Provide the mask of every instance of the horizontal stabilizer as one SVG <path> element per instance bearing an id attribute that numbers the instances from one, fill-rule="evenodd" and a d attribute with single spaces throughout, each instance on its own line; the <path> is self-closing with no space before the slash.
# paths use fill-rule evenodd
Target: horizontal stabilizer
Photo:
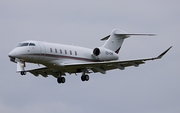
<path id="1" fill-rule="evenodd" d="M 114 35 L 117 35 L 121 37 L 127 37 L 125 38 L 132 36 L 157 36 L 154 34 L 128 34 L 124 33 L 126 34 L 120 33 L 114 33 Z M 101 41 L 108 40 L 110 36 L 110 35 L 107 36 L 101 39 Z"/>
<path id="2" fill-rule="evenodd" d="M 110 36 L 110 35 L 107 36 L 101 39 L 101 41 L 108 40 Z"/>
<path id="3" fill-rule="evenodd" d="M 118 34 L 115 33 L 115 35 L 124 36 L 133 36 L 131 35 L 138 36 L 155 36 L 155 34 L 120 34 L 116 33 Z"/>

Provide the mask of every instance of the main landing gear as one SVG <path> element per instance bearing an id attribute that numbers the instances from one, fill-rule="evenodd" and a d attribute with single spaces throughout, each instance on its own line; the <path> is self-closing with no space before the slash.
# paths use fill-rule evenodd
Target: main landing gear
<path id="1" fill-rule="evenodd" d="M 57 77 L 57 81 L 59 84 L 63 83 L 67 82 L 66 81 L 65 77 L 64 77 L 60 74 L 58 78 Z M 89 81 L 89 75 L 86 75 L 85 71 L 84 73 L 83 71 L 81 78 L 82 81 Z"/>
<path id="2" fill-rule="evenodd" d="M 81 80 L 84 81 L 88 81 L 89 79 L 89 75 L 87 75 L 85 74 L 90 72 L 86 69 L 82 69 L 82 73 Z"/>
<path id="3" fill-rule="evenodd" d="M 60 85 L 60 83 L 65 83 L 66 80 L 65 77 L 59 77 L 58 76 L 57 81 Z"/>
<path id="4" fill-rule="evenodd" d="M 89 79 L 89 75 L 82 75 L 81 78 L 82 81 L 88 81 Z"/>
<path id="5" fill-rule="evenodd" d="M 58 76 L 57 81 L 60 85 L 61 83 L 65 83 L 66 80 L 65 77 L 59 77 Z M 81 78 L 82 81 L 88 81 L 89 79 L 89 75 L 82 75 Z"/>

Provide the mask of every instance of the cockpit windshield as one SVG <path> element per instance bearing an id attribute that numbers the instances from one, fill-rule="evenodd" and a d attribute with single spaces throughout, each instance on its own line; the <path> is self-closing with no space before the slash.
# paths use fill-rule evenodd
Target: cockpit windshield
<path id="1" fill-rule="evenodd" d="M 17 47 L 30 46 L 35 46 L 35 44 L 33 43 L 20 43 Z"/>
<path id="2" fill-rule="evenodd" d="M 33 43 L 29 43 L 29 46 L 35 46 L 35 44 Z"/>

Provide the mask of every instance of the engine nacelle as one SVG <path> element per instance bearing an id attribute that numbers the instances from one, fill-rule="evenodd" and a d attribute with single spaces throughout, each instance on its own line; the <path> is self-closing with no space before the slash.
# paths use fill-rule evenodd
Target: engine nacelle
<path id="1" fill-rule="evenodd" d="M 117 60 L 119 57 L 116 53 L 108 49 L 100 47 L 96 48 L 93 50 L 93 56 L 97 59 L 101 61 Z"/>

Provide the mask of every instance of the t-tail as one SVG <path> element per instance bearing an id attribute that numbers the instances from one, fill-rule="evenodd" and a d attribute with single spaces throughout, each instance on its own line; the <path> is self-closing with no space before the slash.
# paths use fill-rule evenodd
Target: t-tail
<path id="1" fill-rule="evenodd" d="M 131 34 L 127 33 L 124 31 L 116 29 L 114 29 L 111 33 L 110 35 L 106 36 L 106 37 L 101 39 L 101 41 L 107 40 L 103 46 L 101 47 L 104 48 L 108 49 L 116 53 L 117 54 L 119 53 L 119 49 L 120 50 L 123 43 L 124 39 L 130 37 L 132 35 L 147 36 L 156 36 L 153 34 Z"/>

